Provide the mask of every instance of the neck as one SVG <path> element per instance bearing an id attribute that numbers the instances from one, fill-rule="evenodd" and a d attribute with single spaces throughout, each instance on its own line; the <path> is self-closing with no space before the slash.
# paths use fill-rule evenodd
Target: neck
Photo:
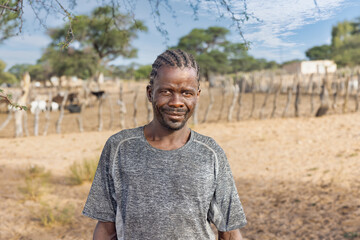
<path id="1" fill-rule="evenodd" d="M 158 148 L 164 150 L 173 150 L 181 147 L 186 144 L 190 136 L 190 130 L 186 125 L 182 128 L 178 130 L 171 130 L 164 127 L 155 121 L 153 121 L 144 127 L 144 134 L 146 139 L 153 147 Z"/>

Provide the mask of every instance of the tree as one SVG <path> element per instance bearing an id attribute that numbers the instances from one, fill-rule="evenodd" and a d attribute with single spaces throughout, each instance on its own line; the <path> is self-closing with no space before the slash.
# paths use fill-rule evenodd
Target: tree
<path id="1" fill-rule="evenodd" d="M 21 79 L 24 73 L 25 75 L 25 72 L 29 72 L 29 70 L 31 66 L 31 64 L 16 64 L 12 66 L 8 71 L 9 72 L 14 75 L 15 75 L 17 79 Z"/>
<path id="2" fill-rule="evenodd" d="M 152 66 L 150 65 L 142 65 L 144 66 L 140 66 L 139 68 L 135 70 L 134 75 L 136 80 L 147 79 L 149 79 L 150 74 L 152 70 Z"/>
<path id="3" fill-rule="evenodd" d="M 7 84 L 12 84 L 17 82 L 17 81 L 16 77 L 12 74 L 8 72 L 4 72 L 6 66 L 5 62 L 4 62 L 0 60 L 0 84 L 6 83 Z"/>
<path id="4" fill-rule="evenodd" d="M 311 60 L 320 60 L 331 59 L 332 57 L 332 47 L 329 45 L 328 45 L 324 44 L 326 45 L 316 46 L 311 48 L 306 51 L 306 56 Z"/>
<path id="5" fill-rule="evenodd" d="M 223 73 L 227 72 L 228 68 L 227 54 L 224 50 L 226 46 L 229 42 L 227 41 L 226 37 L 229 33 L 229 29 L 214 26 L 207 29 L 201 29 L 195 28 L 188 34 L 180 38 L 178 45 L 173 48 L 179 48 L 193 54 L 200 66 L 201 71 L 203 76 L 208 80 L 210 73 Z"/>
<path id="6" fill-rule="evenodd" d="M 45 52 L 43 59 L 48 60 L 52 69 L 57 76 L 66 75 L 76 75 L 82 78 L 87 78 L 94 75 L 96 71 L 100 73 L 101 67 L 106 67 L 108 62 L 115 59 L 120 56 L 127 58 L 136 57 L 137 51 L 130 43 L 136 38 L 139 31 L 147 31 L 146 26 L 140 21 L 132 21 L 131 16 L 124 15 L 113 9 L 109 6 L 105 6 L 94 9 L 91 16 L 81 15 L 71 24 L 74 31 L 74 36 L 78 45 L 76 49 L 72 47 L 61 53 L 57 51 L 62 43 L 67 41 L 66 36 L 66 32 L 69 26 L 65 26 L 57 29 L 52 29 L 48 32 L 53 41 Z"/>
<path id="7" fill-rule="evenodd" d="M 19 22 L 19 18 L 21 18 L 20 14 L 19 16 L 19 11 L 12 11 L 8 9 L 16 9 L 17 5 L 17 1 L 13 0 L 9 0 L 7 1 L 0 1 L 0 7 L 3 6 L 3 8 L 0 8 L 0 43 L 8 38 L 9 38 L 15 35 L 19 26 L 21 29 L 21 25 Z"/>

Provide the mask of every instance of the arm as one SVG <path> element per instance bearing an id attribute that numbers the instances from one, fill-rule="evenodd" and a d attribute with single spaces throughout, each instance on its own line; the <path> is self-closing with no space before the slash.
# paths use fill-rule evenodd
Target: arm
<path id="1" fill-rule="evenodd" d="M 218 234 L 219 238 L 217 239 L 222 240 L 243 240 L 242 236 L 239 229 L 235 229 L 237 230 L 234 230 L 226 232 L 220 232 L 219 230 Z"/>
<path id="2" fill-rule="evenodd" d="M 93 240 L 116 240 L 117 238 L 115 224 L 114 222 L 104 222 L 98 221 L 98 222 L 95 228 L 93 236 Z"/>

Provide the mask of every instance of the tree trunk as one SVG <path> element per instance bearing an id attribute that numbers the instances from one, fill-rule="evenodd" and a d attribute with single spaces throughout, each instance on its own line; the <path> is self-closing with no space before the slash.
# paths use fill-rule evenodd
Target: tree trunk
<path id="1" fill-rule="evenodd" d="M 26 136 L 28 137 L 29 135 L 28 126 L 27 121 L 28 123 L 28 116 L 26 111 L 24 111 L 23 114 L 23 123 L 25 135 Z"/>
<path id="2" fill-rule="evenodd" d="M 311 94 L 310 97 L 310 115 L 312 115 L 314 111 L 314 100 L 315 90 L 316 86 L 315 83 L 313 83 L 312 88 Z"/>
<path id="3" fill-rule="evenodd" d="M 232 115 L 236 102 L 236 101 L 238 97 L 239 92 L 239 88 L 238 84 L 234 84 L 232 87 L 233 93 L 233 98 L 231 104 L 229 108 L 228 115 L 227 119 L 229 123 L 232 119 Z"/>
<path id="4" fill-rule="evenodd" d="M 211 90 L 213 88 L 210 86 L 210 82 L 208 87 L 209 99 L 209 103 L 205 112 L 205 113 L 202 123 L 203 123 L 207 122 L 209 114 L 210 114 L 213 104 L 214 100 L 213 94 Z"/>
<path id="5" fill-rule="evenodd" d="M 241 79 L 241 88 L 239 93 L 238 102 L 239 107 L 238 105 L 237 117 L 237 121 L 240 121 L 241 120 L 241 116 L 240 113 L 241 115 L 242 101 L 242 97 L 245 92 L 246 82 L 245 78 Z"/>
<path id="6" fill-rule="evenodd" d="M 59 117 L 56 123 L 56 131 L 59 135 L 61 132 L 61 125 L 64 114 L 65 105 L 67 100 L 68 92 L 65 92 L 64 95 L 64 97 L 62 102 L 60 106 L 60 112 Z"/>

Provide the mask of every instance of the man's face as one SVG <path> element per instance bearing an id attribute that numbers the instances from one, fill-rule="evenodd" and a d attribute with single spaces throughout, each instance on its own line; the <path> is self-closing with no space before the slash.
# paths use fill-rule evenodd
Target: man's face
<path id="1" fill-rule="evenodd" d="M 147 93 L 149 101 L 152 102 L 154 114 L 154 121 L 156 121 L 165 128 L 171 130 L 178 130 L 182 128 L 186 125 L 187 120 L 191 117 L 201 91 L 198 88 L 198 84 L 196 70 L 192 68 L 184 68 L 182 69 L 175 67 L 162 66 L 158 71 L 157 77 L 154 81 L 152 86 L 149 85 L 147 89 Z"/>

